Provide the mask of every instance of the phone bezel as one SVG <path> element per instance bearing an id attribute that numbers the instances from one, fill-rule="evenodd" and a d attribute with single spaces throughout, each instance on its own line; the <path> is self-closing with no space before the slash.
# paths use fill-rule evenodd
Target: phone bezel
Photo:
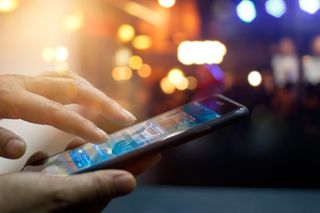
<path id="1" fill-rule="evenodd" d="M 160 141 L 156 141 L 152 143 L 116 157 L 108 160 L 102 163 L 78 171 L 74 174 L 82 173 L 102 169 L 119 168 L 123 168 L 128 162 L 144 156 L 146 156 L 161 152 L 172 147 L 188 142 L 194 139 L 205 135 L 213 130 L 221 127 L 244 116 L 248 115 L 249 111 L 245 106 L 220 94 L 215 94 L 214 97 L 219 98 L 234 105 L 239 107 L 229 112 L 224 114 L 220 117 L 211 121 L 209 121 L 197 127 L 194 127 L 182 133 L 166 139 Z M 204 99 L 208 97 L 202 98 Z"/>

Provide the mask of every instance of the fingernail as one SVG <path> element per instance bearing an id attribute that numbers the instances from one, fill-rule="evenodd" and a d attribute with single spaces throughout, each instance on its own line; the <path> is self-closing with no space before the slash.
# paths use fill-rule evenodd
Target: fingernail
<path id="1" fill-rule="evenodd" d="M 134 179 L 132 175 L 126 174 L 122 174 L 114 177 L 114 182 L 119 194 L 125 194 L 130 192 L 134 189 L 136 184 Z"/>
<path id="2" fill-rule="evenodd" d="M 127 109 L 122 108 L 122 111 L 128 119 L 132 121 L 136 121 L 137 119 L 133 114 L 126 110 Z"/>
<path id="3" fill-rule="evenodd" d="M 5 147 L 5 152 L 7 156 L 7 157 L 16 158 L 20 157 L 24 154 L 26 147 L 25 143 L 23 141 L 16 139 L 11 139 L 7 144 Z"/>
<path id="4" fill-rule="evenodd" d="M 110 139 L 109 138 L 108 134 L 106 132 L 99 128 L 96 128 L 96 133 L 98 133 L 100 135 L 101 139 L 106 140 Z"/>

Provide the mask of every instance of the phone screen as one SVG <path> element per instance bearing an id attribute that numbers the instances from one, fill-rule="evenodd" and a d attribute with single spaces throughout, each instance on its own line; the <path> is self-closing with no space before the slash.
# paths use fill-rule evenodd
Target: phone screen
<path id="1" fill-rule="evenodd" d="M 92 167 L 94 167 L 104 162 L 153 143 L 160 143 L 164 140 L 206 123 L 207 122 L 220 118 L 223 114 L 228 113 L 239 108 L 240 107 L 213 96 L 187 104 L 164 113 L 145 121 L 116 132 L 110 135 L 110 139 L 105 143 L 101 144 L 93 144 L 89 143 L 72 150 L 57 154 L 49 158 L 43 166 L 41 172 L 53 175 L 65 175 L 77 173 Z"/>

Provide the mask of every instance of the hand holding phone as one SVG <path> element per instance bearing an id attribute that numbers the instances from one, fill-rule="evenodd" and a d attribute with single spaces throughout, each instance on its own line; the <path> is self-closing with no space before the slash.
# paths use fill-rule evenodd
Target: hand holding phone
<path id="1" fill-rule="evenodd" d="M 75 149 L 57 154 L 51 157 L 41 165 L 37 166 L 26 166 L 23 171 L 36 171 L 52 175 L 67 175 L 81 173 L 100 169 L 113 168 L 118 168 L 139 157 L 157 153 L 169 148 L 189 141 L 198 137 L 202 136 L 211 131 L 238 119 L 248 114 L 248 109 L 244 106 L 221 95 L 212 95 L 176 108 L 147 120 L 111 134 L 109 140 L 105 143 L 99 145 L 88 143 Z"/>

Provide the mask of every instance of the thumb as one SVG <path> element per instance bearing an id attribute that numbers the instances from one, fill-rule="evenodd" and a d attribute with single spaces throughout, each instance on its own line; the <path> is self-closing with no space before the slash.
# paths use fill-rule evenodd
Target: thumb
<path id="1" fill-rule="evenodd" d="M 10 130 L 0 127 L 0 157 L 3 157 L 12 159 L 16 159 L 20 157 L 24 154 L 26 149 L 26 145 L 23 139 L 12 132 Z"/>
<path id="2" fill-rule="evenodd" d="M 65 177 L 62 177 L 61 181 L 60 190 L 63 190 L 58 194 L 62 196 L 59 200 L 61 200 L 69 206 L 77 205 L 85 203 L 94 203 L 107 201 L 119 196 L 127 194 L 134 190 L 136 185 L 136 181 L 132 174 L 125 171 L 119 170 L 102 170 L 95 172 Z"/>

